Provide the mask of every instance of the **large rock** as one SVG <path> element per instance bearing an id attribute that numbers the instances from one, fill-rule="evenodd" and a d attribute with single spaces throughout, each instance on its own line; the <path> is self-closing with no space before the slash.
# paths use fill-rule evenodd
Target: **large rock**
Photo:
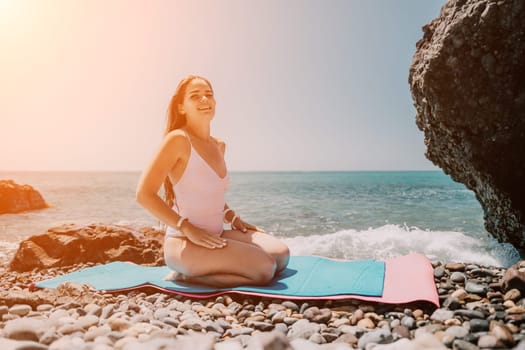
<path id="1" fill-rule="evenodd" d="M 424 37 L 418 41 L 409 76 L 413 100 L 417 111 L 416 124 L 425 133 L 426 156 L 454 179 L 474 191 L 485 213 L 485 228 L 500 241 L 510 242 L 517 248 L 525 249 L 525 59 L 525 2 L 521 0 L 450 0 L 442 7 L 439 17 L 423 27 Z"/>
<path id="2" fill-rule="evenodd" d="M 20 185 L 11 180 L 0 180 L 0 214 L 9 213 L 16 213 L 24 211 L 46 208 L 48 207 L 40 193 L 31 186 L 29 185 Z"/>
<path id="3" fill-rule="evenodd" d="M 129 261 L 140 264 L 163 265 L 163 232 L 152 229 L 143 229 L 139 230 L 117 225 L 98 225 L 94 224 L 81 227 L 74 225 L 65 225 L 49 229 L 46 233 L 33 236 L 21 242 L 19 247 L 10 265 L 10 269 L 17 271 L 28 271 L 34 269 L 69 266 L 81 263 L 105 263 L 113 261 Z"/>

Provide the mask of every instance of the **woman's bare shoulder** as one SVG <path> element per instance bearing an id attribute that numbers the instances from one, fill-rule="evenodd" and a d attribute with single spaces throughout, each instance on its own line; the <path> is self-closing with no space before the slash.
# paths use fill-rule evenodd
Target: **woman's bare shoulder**
<path id="1" fill-rule="evenodd" d="M 189 140 L 188 140 L 186 135 L 183 130 L 179 129 L 175 129 L 166 134 L 164 138 L 165 147 L 171 149 L 176 149 L 185 151 L 189 152 L 190 144 Z"/>

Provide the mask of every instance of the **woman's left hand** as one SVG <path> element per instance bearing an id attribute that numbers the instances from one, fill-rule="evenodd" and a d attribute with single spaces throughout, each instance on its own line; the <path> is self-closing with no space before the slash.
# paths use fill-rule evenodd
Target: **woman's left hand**
<path id="1" fill-rule="evenodd" d="M 244 221 L 239 217 L 236 217 L 234 221 L 233 223 L 232 221 L 232 229 L 240 230 L 241 232 L 245 233 L 249 230 L 261 232 L 266 232 L 262 229 L 256 226 L 248 223 Z"/>

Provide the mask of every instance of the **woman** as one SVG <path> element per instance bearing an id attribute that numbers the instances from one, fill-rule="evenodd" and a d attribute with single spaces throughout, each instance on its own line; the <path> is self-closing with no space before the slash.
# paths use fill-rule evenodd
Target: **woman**
<path id="1" fill-rule="evenodd" d="M 230 182 L 224 159 L 225 143 L 211 136 L 210 125 L 215 113 L 215 101 L 212 87 L 207 79 L 197 76 L 189 76 L 180 82 L 170 102 L 165 137 L 160 147 L 139 181 L 136 195 L 137 201 L 156 217 L 167 225 L 164 253 L 166 264 L 176 272 L 176 279 L 188 282 L 223 287 L 243 285 L 263 285 L 272 280 L 275 275 L 286 267 L 289 257 L 288 247 L 282 242 L 258 228 L 242 220 L 239 215 L 225 204 L 224 194 Z M 166 195 L 165 202 L 157 194 L 163 181 Z M 231 223 L 231 230 L 223 230 L 223 223 Z"/>

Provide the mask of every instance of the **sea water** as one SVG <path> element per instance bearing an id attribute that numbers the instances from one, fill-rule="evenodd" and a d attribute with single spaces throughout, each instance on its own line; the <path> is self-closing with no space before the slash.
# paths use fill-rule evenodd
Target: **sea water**
<path id="1" fill-rule="evenodd" d="M 312 254 L 335 258 L 354 259 L 381 259 L 416 252 L 423 253 L 433 260 L 463 262 L 507 267 L 521 259 L 519 253 L 509 244 L 499 243 L 484 229 L 482 209 L 473 192 L 440 171 L 347 171 L 343 172 L 230 172 L 231 184 L 226 196 L 227 202 L 245 220 L 284 240 L 294 255 Z M 51 208 L 17 214 L 0 214 L 0 256 L 13 251 L 21 239 L 44 232 L 50 227 L 71 223 L 82 225 L 96 223 L 119 224 L 137 227 L 144 226 L 160 226 L 160 222 L 135 202 L 135 191 L 140 172 L 0 172 L 0 179 L 11 179 L 20 184 L 29 184 L 39 191 Z"/>

